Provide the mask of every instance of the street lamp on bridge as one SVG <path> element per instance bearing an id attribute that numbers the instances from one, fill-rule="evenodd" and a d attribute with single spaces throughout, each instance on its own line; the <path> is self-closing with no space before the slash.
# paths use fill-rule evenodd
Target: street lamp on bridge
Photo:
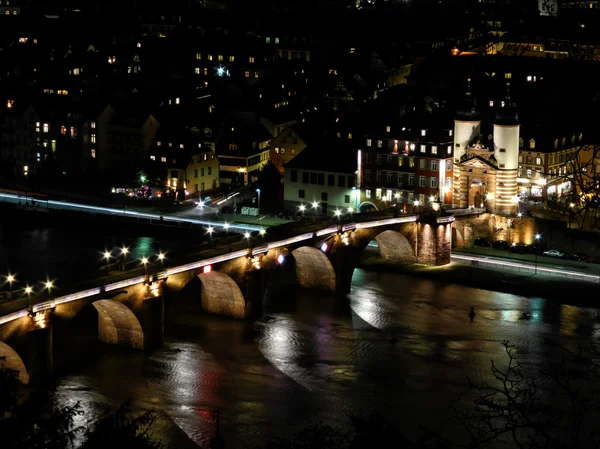
<path id="1" fill-rule="evenodd" d="M 537 267 L 538 253 L 539 249 L 537 246 L 541 236 L 540 234 L 536 234 L 535 237 L 536 244 L 535 253 L 535 274 L 537 274 L 537 273 L 538 265 Z"/>
<path id="2" fill-rule="evenodd" d="M 106 250 L 105 251 L 103 254 L 103 258 L 106 259 L 106 266 L 107 274 L 109 271 L 109 263 L 111 256 L 112 258 L 111 252 L 110 252 Z"/>

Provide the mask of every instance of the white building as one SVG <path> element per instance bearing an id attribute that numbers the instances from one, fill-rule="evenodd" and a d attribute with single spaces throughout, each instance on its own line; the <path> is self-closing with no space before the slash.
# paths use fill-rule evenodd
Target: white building
<path id="1" fill-rule="evenodd" d="M 360 192 L 357 185 L 357 150 L 349 145 L 348 140 L 333 138 L 308 147 L 285 165 L 284 176 L 284 207 L 286 211 L 302 212 L 306 215 L 335 215 L 336 211 L 346 214 L 359 210 Z"/>

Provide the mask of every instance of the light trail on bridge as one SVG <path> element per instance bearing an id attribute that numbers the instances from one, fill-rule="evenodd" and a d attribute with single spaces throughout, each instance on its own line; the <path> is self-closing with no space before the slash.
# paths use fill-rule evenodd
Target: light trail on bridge
<path id="1" fill-rule="evenodd" d="M 191 218 L 179 217 L 126 210 L 76 203 L 54 200 L 42 200 L 36 199 L 35 201 L 41 202 L 53 206 L 57 209 L 66 208 L 79 209 L 107 214 L 136 217 L 137 218 L 146 218 L 159 221 L 161 218 L 165 221 L 176 222 L 183 222 L 208 226 L 223 227 L 225 230 L 225 222 L 205 220 L 200 220 Z M 266 229 L 262 226 L 238 223 L 227 223 L 227 230 L 254 231 L 261 231 Z M 0 199 L 9 199 L 17 202 L 24 198 L 18 194 L 0 193 Z"/>
<path id="2" fill-rule="evenodd" d="M 262 245 L 216 256 L 181 265 L 175 266 L 151 275 L 151 278 L 163 279 L 171 275 L 185 271 L 192 270 L 242 257 L 252 257 L 258 254 L 264 254 L 270 250 L 319 237 L 323 237 L 339 233 L 343 233 L 353 229 L 378 227 L 417 221 L 417 215 L 411 215 L 371 221 L 331 225 L 319 230 L 306 233 L 285 239 L 266 243 Z M 147 276 L 134 276 L 134 277 L 66 295 L 33 305 L 31 309 L 33 313 L 54 308 L 58 305 L 85 298 L 98 295 L 145 282 Z M 29 313 L 29 309 L 22 309 L 0 317 L 0 325 L 25 316 Z M 104 208 L 50 200 L 50 202 L 70 207 L 71 205 L 94 210 L 99 209 L 111 212 L 123 212 L 116 209 Z M 18 195 L 0 193 L 0 197 L 18 199 Z M 144 216 L 153 215 L 129 211 L 131 215 Z M 257 229 L 264 229 L 257 227 L 251 227 Z"/>
<path id="3" fill-rule="evenodd" d="M 538 263 L 537 265 L 497 260 L 485 257 L 481 257 L 452 254 L 451 259 L 470 262 L 476 262 L 498 266 L 500 268 L 504 267 L 511 268 L 517 268 L 531 270 L 533 271 L 537 269 L 538 272 L 554 275 L 579 277 L 587 281 L 600 282 L 600 275 L 591 275 L 579 272 L 541 266 Z"/>

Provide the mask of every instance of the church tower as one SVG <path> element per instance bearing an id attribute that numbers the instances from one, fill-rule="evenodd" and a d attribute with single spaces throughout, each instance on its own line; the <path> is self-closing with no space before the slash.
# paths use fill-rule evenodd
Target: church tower
<path id="1" fill-rule="evenodd" d="M 517 183 L 519 148 L 520 125 L 516 109 L 512 103 L 510 96 L 510 83 L 507 83 L 507 91 L 504 106 L 497 111 L 493 125 L 493 148 L 494 156 L 497 162 L 498 170 L 496 177 L 495 202 L 497 212 L 502 213 L 512 213 L 516 211 L 517 205 L 515 200 L 517 193 Z"/>

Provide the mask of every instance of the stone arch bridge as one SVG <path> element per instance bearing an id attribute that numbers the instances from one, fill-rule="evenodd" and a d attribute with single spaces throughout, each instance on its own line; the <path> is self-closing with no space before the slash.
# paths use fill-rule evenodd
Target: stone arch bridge
<path id="1" fill-rule="evenodd" d="M 149 350 L 162 346 L 164 331 L 164 301 L 174 300 L 179 292 L 192 282 L 201 284 L 199 302 L 205 312 L 237 318 L 245 318 L 261 307 L 265 285 L 265 275 L 287 260 L 294 259 L 295 284 L 304 288 L 336 292 L 343 295 L 349 293 L 353 272 L 359 264 L 363 251 L 372 240 L 377 240 L 381 257 L 391 264 L 411 264 L 444 265 L 450 263 L 454 217 L 449 213 L 393 216 L 353 222 L 271 227 L 258 246 L 250 246 L 243 238 L 227 252 L 218 254 L 213 251 L 202 259 L 134 276 L 126 275 L 118 281 L 39 302 L 35 301 L 31 306 L 0 317 L 0 357 L 5 356 L 0 365 L 17 370 L 23 382 L 38 382 L 52 373 L 54 363 L 53 336 L 68 327 L 97 326 L 97 338 L 105 343 Z"/>

